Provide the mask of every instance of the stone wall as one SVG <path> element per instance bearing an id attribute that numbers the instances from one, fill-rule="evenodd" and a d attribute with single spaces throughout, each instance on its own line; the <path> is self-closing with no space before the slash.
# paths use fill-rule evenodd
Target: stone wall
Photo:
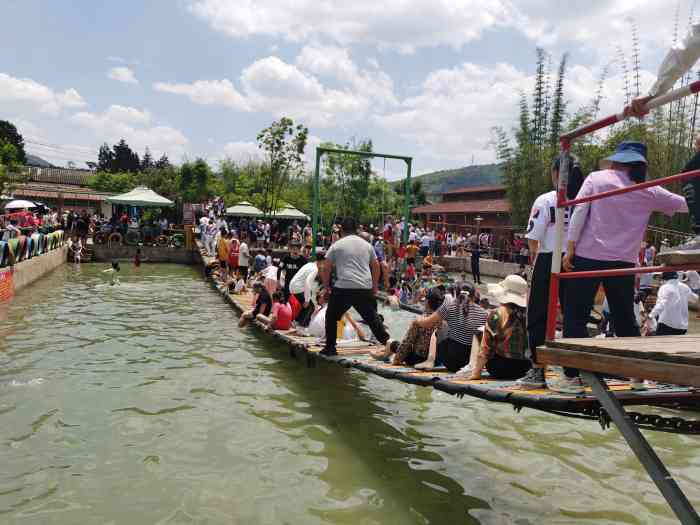
<path id="1" fill-rule="evenodd" d="M 141 246 L 141 259 L 143 263 L 153 262 L 154 263 L 160 263 L 195 264 L 199 262 L 195 257 L 195 251 L 184 249 L 186 248 Z M 92 246 L 94 255 L 93 261 L 98 262 L 110 262 L 114 260 L 133 260 L 136 254 L 136 246 L 97 244 Z"/>
<path id="2" fill-rule="evenodd" d="M 16 292 L 32 283 L 55 269 L 65 263 L 67 259 L 68 247 L 65 245 L 51 251 L 20 262 L 13 266 L 0 269 L 0 274 L 2 274 L 2 280 L 6 282 L 12 288 L 12 292 Z"/>
<path id="3" fill-rule="evenodd" d="M 480 263 L 480 270 L 482 275 L 502 278 L 510 274 L 518 273 L 519 265 L 514 263 L 508 263 L 486 258 L 481 258 Z M 446 256 L 444 257 L 437 257 L 434 259 L 436 263 L 442 266 L 449 272 L 466 272 L 470 273 L 471 267 L 470 257 L 464 257 Z"/>

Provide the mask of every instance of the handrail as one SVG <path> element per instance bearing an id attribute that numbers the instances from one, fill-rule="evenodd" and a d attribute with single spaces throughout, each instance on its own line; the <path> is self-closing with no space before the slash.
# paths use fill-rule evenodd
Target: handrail
<path id="1" fill-rule="evenodd" d="M 624 113 L 609 116 L 581 126 L 561 136 L 560 140 L 570 142 L 577 138 L 586 135 L 622 121 L 628 118 Z M 700 92 L 700 79 L 687 85 L 650 100 L 646 104 L 643 113 L 646 114 L 651 110 L 692 94 Z"/>
<path id="2" fill-rule="evenodd" d="M 651 187 L 669 184 L 683 180 L 700 176 L 700 169 L 652 180 L 622 188 L 611 190 L 580 198 L 563 201 L 556 206 L 562 208 L 593 201 L 621 194 L 637 191 Z"/>
<path id="3" fill-rule="evenodd" d="M 623 268 L 604 270 L 599 270 L 561 273 L 559 276 L 560 279 L 567 279 L 593 277 L 606 277 L 625 276 L 639 274 L 663 272 L 670 272 L 688 270 L 700 270 L 700 264 L 690 264 L 688 265 L 658 266 L 637 267 Z"/>

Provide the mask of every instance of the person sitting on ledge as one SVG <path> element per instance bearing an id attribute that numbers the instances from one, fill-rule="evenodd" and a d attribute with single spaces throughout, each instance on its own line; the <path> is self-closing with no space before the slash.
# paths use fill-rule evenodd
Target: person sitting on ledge
<path id="1" fill-rule="evenodd" d="M 257 281 L 253 284 L 253 290 L 256 295 L 253 309 L 248 310 L 241 315 L 239 322 L 239 327 L 243 327 L 247 325 L 249 321 L 256 319 L 259 314 L 266 315 L 270 313 L 272 305 L 272 298 L 261 282 Z"/>
<path id="2" fill-rule="evenodd" d="M 424 328 L 413 322 L 401 343 L 393 340 L 389 350 L 393 355 L 391 362 L 394 366 L 404 364 L 409 366 L 413 366 L 428 359 L 431 339 L 435 331 L 435 327 Z M 428 294 L 425 306 L 425 316 L 429 316 L 443 305 L 444 297 L 443 293 L 437 287 L 431 289 Z M 389 357 L 383 350 L 380 352 L 373 352 L 372 357 L 379 360 L 383 360 Z"/>
<path id="3" fill-rule="evenodd" d="M 288 330 L 291 328 L 292 318 L 292 311 L 291 307 L 284 299 L 284 295 L 282 291 L 275 291 L 272 295 L 272 300 L 273 302 L 270 316 L 269 317 L 259 313 L 256 317 L 257 320 L 266 325 L 268 330 Z"/>
<path id="4" fill-rule="evenodd" d="M 489 312 L 474 367 L 467 366 L 459 373 L 474 381 L 481 378 L 482 369 L 485 367 L 491 379 L 514 380 L 523 376 L 532 366 L 530 360 L 526 358 L 528 342 L 526 326 L 527 282 L 521 277 L 517 275 L 508 275 L 504 281 L 496 285 L 488 284 L 488 290 L 490 295 L 500 303 L 499 307 Z"/>
<path id="5" fill-rule="evenodd" d="M 452 373 L 456 372 L 469 362 L 473 335 L 486 323 L 487 313 L 475 301 L 478 292 L 471 283 L 464 283 L 459 286 L 459 298 L 450 303 L 446 301 L 430 316 L 415 320 L 413 323 L 423 328 L 434 328 L 440 325 L 444 321 L 448 326 L 448 337 L 438 343 L 436 351 L 430 352 L 425 362 L 417 364 L 416 369 L 432 369 L 436 364 L 443 365 Z"/>

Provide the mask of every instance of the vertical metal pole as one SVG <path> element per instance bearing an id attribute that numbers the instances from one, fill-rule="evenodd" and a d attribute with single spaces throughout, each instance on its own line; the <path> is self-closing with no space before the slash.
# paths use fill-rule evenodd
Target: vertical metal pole
<path id="1" fill-rule="evenodd" d="M 581 374 L 586 382 L 591 385 L 594 394 L 603 407 L 613 420 L 623 436 L 682 524 L 687 525 L 696 525 L 700 522 L 700 518 L 682 491 L 657 455 L 634 423 L 632 422 L 617 398 L 609 391 L 606 384 L 594 373 L 581 370 Z"/>
<path id="2" fill-rule="evenodd" d="M 555 213 L 555 242 L 552 256 L 551 273 L 547 322 L 546 333 L 546 340 L 552 340 L 555 338 L 556 326 L 556 318 L 559 283 L 558 277 L 561 272 L 561 260 L 563 251 L 564 235 L 564 221 L 565 209 L 559 206 L 560 203 L 566 200 L 568 181 L 570 141 L 566 139 L 561 139 L 561 157 L 557 188 L 557 207 Z"/>
<path id="3" fill-rule="evenodd" d="M 318 146 L 316 152 L 316 163 L 313 184 L 313 199 L 312 222 L 312 256 L 315 260 L 316 253 L 320 211 L 320 163 L 323 152 Z"/>
<path id="4" fill-rule="evenodd" d="M 402 236 L 402 243 L 407 246 L 408 240 L 408 225 L 410 217 L 411 184 L 412 159 L 405 159 L 407 166 L 407 174 L 405 186 L 404 212 L 404 216 Z"/>

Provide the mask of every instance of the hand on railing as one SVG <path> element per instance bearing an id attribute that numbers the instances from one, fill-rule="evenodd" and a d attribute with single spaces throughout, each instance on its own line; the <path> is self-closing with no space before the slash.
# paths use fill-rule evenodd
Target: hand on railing
<path id="1" fill-rule="evenodd" d="M 632 117 L 643 118 L 648 112 L 646 104 L 654 97 L 648 96 L 635 99 L 627 106 L 625 108 L 623 113 L 626 118 Z"/>

